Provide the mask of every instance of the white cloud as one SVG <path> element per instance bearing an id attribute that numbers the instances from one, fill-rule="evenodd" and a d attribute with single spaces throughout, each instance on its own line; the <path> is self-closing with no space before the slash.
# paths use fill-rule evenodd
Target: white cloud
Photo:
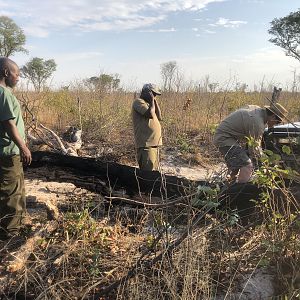
<path id="1" fill-rule="evenodd" d="M 158 32 L 176 32 L 176 29 L 175 28 L 172 28 L 168 29 L 159 29 Z"/>
<path id="2" fill-rule="evenodd" d="M 158 32 L 165 33 L 163 32 L 167 33 L 170 32 L 174 32 L 178 31 L 174 28 L 171 28 L 167 29 L 153 29 L 139 30 L 139 32 L 152 33 L 158 33 L 156 32 L 160 33 Z"/>
<path id="3" fill-rule="evenodd" d="M 248 0 L 248 3 L 260 4 L 264 4 L 266 2 L 263 0 Z"/>
<path id="4" fill-rule="evenodd" d="M 59 0 L 46 0 L 42 1 L 38 0 L 16 0 L 11 4 L 0 0 L 0 8 L 10 13 L 21 21 L 26 34 L 41 37 L 45 37 L 53 30 L 58 30 L 68 28 L 81 31 L 125 30 L 132 29 L 138 29 L 156 24 L 165 19 L 169 13 L 183 11 L 195 11 L 204 9 L 209 4 L 215 2 L 222 2 L 228 0 L 127 0 L 101 0 L 67 0 L 63 1 Z"/>
<path id="5" fill-rule="evenodd" d="M 37 27 L 39 26 L 28 25 L 30 26 L 25 25 L 21 27 L 27 35 L 32 36 L 38 37 L 40 38 L 44 38 L 48 36 L 49 34 L 49 33 L 48 29 L 44 28 L 42 27 L 44 26 Z"/>
<path id="6" fill-rule="evenodd" d="M 11 5 L 6 1 L 0 1 L 0 9 L 9 7 Z"/>
<path id="7" fill-rule="evenodd" d="M 215 27 L 235 28 L 237 28 L 241 25 L 246 24 L 248 23 L 245 21 L 241 21 L 231 20 L 221 17 L 220 17 L 217 22 L 209 24 L 210 26 Z"/>
<path id="8" fill-rule="evenodd" d="M 259 49 L 252 53 L 247 55 L 234 55 L 202 56 L 197 57 L 189 56 L 174 57 L 172 59 L 177 61 L 184 71 L 188 71 L 190 76 L 194 81 L 198 81 L 206 75 L 210 76 L 212 82 L 219 82 L 221 86 L 229 81 L 234 82 L 232 81 L 246 82 L 252 89 L 254 83 L 258 84 L 264 79 L 266 83 L 275 84 L 286 86 L 291 83 L 293 79 L 293 75 L 292 71 L 299 66 L 298 61 L 284 55 L 283 51 L 274 47 Z"/>
<path id="9" fill-rule="evenodd" d="M 210 34 L 214 34 L 217 32 L 215 31 L 210 30 L 206 29 L 205 29 L 204 32 Z"/>

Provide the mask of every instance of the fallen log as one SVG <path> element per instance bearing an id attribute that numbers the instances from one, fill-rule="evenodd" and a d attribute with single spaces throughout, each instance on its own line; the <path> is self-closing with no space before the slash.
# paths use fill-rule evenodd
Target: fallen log
<path id="1" fill-rule="evenodd" d="M 195 192 L 195 188 L 200 185 L 209 186 L 213 187 L 217 185 L 206 181 L 194 181 L 174 176 L 165 175 L 155 171 L 143 171 L 131 166 L 123 165 L 113 162 L 106 162 L 99 158 L 79 157 L 67 156 L 56 153 L 39 151 L 32 153 L 33 161 L 30 167 L 53 166 L 57 167 L 56 174 L 56 180 L 66 182 L 70 182 L 78 186 L 100 193 L 108 200 L 111 198 L 114 202 L 129 203 L 135 206 L 143 206 L 142 203 L 157 203 L 157 199 L 161 199 L 159 203 L 168 203 L 179 198 L 183 199 Z M 246 215 L 253 211 L 255 205 L 252 199 L 258 199 L 261 191 L 257 186 L 250 183 L 242 184 L 234 184 L 230 186 L 225 186 L 222 182 L 218 182 L 221 188 L 218 198 L 224 203 L 241 211 Z M 61 170 L 64 170 L 63 175 Z"/>
<path id="2" fill-rule="evenodd" d="M 258 186 L 251 183 L 240 184 L 238 183 L 227 186 L 222 182 L 214 183 L 204 181 L 194 181 L 174 176 L 165 175 L 156 171 L 143 171 L 134 167 L 123 165 L 113 162 L 105 162 L 104 159 L 97 158 L 66 156 L 61 154 L 49 152 L 32 152 L 33 161 L 31 167 L 50 166 L 54 166 L 58 169 L 56 173 L 58 177 L 57 181 L 71 182 L 77 186 L 82 187 L 100 193 L 107 200 L 116 203 L 126 203 L 135 206 L 151 208 L 151 206 L 143 205 L 143 203 L 150 203 L 157 204 L 168 203 L 174 201 L 178 204 L 181 200 L 177 198 L 182 198 L 183 202 L 185 197 L 190 195 L 195 192 L 195 188 L 201 185 L 213 187 L 217 184 L 222 188 L 217 197 L 219 202 L 223 204 L 217 208 L 226 207 L 237 208 L 238 212 L 247 219 L 249 215 L 253 215 L 255 206 L 255 200 L 259 200 L 260 194 L 262 191 Z M 63 173 L 60 170 L 64 170 L 69 174 Z M 152 208 L 159 208 L 155 204 Z M 285 201 L 279 200 L 279 204 Z M 88 181 L 89 177 L 93 181 Z M 203 196 L 204 201 L 206 196 Z"/>
<path id="3" fill-rule="evenodd" d="M 138 196 L 142 198 L 142 194 L 145 194 L 149 196 L 159 197 L 163 200 L 181 196 L 185 196 L 192 186 L 196 186 L 205 183 L 205 181 L 192 181 L 187 179 L 174 176 L 165 175 L 157 171 L 143 171 L 134 167 L 123 165 L 113 162 L 104 162 L 99 158 L 78 157 L 61 155 L 61 154 L 49 152 L 32 152 L 33 161 L 30 167 L 38 167 L 48 165 L 56 166 L 76 175 L 93 176 L 101 181 L 106 183 L 108 190 L 103 189 L 103 183 L 99 187 L 104 195 L 110 196 L 110 192 L 116 189 L 124 189 L 129 197 Z"/>

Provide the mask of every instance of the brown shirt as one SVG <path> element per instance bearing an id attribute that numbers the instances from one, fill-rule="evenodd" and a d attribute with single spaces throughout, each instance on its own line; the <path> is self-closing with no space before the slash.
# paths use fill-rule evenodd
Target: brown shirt
<path id="1" fill-rule="evenodd" d="M 232 113 L 221 122 L 216 131 L 214 138 L 214 144 L 218 147 L 230 146 L 237 145 L 247 137 L 251 137 L 260 142 L 262 138 L 263 133 L 266 126 L 267 117 L 266 113 L 266 109 L 255 105 L 248 105 Z"/>
<path id="2" fill-rule="evenodd" d="M 137 148 L 146 147 L 153 147 L 162 145 L 161 125 L 156 115 L 153 119 L 144 116 L 146 112 L 149 108 L 149 104 L 144 100 L 139 98 L 134 101 L 132 107 L 132 118 L 134 131 L 135 143 Z"/>

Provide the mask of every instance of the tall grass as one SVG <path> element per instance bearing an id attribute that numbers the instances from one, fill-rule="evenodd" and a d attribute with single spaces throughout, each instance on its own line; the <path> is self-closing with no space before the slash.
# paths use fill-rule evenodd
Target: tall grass
<path id="1" fill-rule="evenodd" d="M 297 299 L 300 288 L 299 201 L 285 184 L 286 180 L 278 175 L 268 178 L 262 172 L 260 184 L 265 192 L 251 219 L 259 222 L 250 222 L 244 225 L 231 218 L 233 212 L 217 210 L 212 214 L 204 214 L 203 209 L 194 209 L 188 201 L 170 211 L 161 210 L 156 212 L 143 210 L 143 217 L 130 223 L 121 216 L 127 208 L 105 210 L 105 202 L 98 194 L 93 200 L 81 195 L 76 199 L 71 198 L 67 213 L 63 214 L 58 230 L 51 236 L 39 241 L 32 259 L 6 288 L 4 296 L 34 294 L 36 299 L 88 299 L 121 278 L 126 278 L 116 288 L 98 299 L 164 299 L 168 300 L 215 299 L 238 299 L 242 292 L 237 282 L 243 282 L 244 274 L 253 274 L 257 268 L 276 267 L 278 294 L 282 294 L 290 299 Z M 59 132 L 64 131 L 66 126 L 82 126 L 84 139 L 87 143 L 106 144 L 120 152 L 127 148 L 129 153 L 135 153 L 130 113 L 134 93 L 121 91 L 108 94 L 85 90 L 78 85 L 77 89 L 36 93 L 19 91 L 18 96 L 26 102 L 28 109 L 26 116 L 27 128 L 37 121 Z M 162 108 L 164 143 L 166 147 L 179 147 L 188 151 L 202 151 L 206 147 L 208 157 L 212 156 L 211 136 L 216 125 L 229 113 L 246 104 L 268 105 L 266 97 L 271 98 L 271 93 L 230 91 L 208 92 L 191 91 L 183 93 L 164 93 L 158 100 Z M 299 106 L 300 94 L 284 92 L 280 102 L 290 111 L 290 120 L 299 120 Z M 190 228 L 186 238 L 175 248 L 169 251 L 171 245 L 186 228 Z M 200 225 L 191 227 L 192 221 L 203 214 Z M 101 207 L 101 216 L 91 217 L 97 207 Z M 146 222 L 155 231 L 150 232 L 144 231 Z M 127 274 L 134 267 L 133 277 Z M 161 252 L 161 259 L 153 262 Z M 145 250 L 148 256 L 141 260 Z M 152 243 L 160 235 L 157 244 Z M 273 186 L 269 194 L 270 182 Z"/>
<path id="2" fill-rule="evenodd" d="M 26 104 L 28 109 L 25 116 L 27 127 L 32 126 L 37 121 L 59 133 L 65 131 L 67 126 L 73 126 L 82 127 L 84 144 L 92 144 L 96 147 L 105 145 L 114 151 L 124 153 L 130 163 L 134 162 L 134 143 L 131 119 L 131 106 L 133 101 L 138 94 L 122 90 L 110 93 L 87 90 L 85 86 L 77 84 L 75 88 L 69 90 L 47 91 L 39 93 L 18 91 L 17 96 Z M 163 116 L 162 124 L 164 148 L 177 148 L 187 154 L 192 161 L 197 162 L 199 157 L 209 160 L 209 156 L 216 152 L 211 142 L 213 133 L 218 123 L 231 112 L 247 104 L 268 105 L 272 92 L 253 92 L 231 91 L 201 92 L 193 90 L 185 92 L 167 92 L 158 97 L 158 101 L 161 107 Z M 300 93 L 283 92 L 280 101 L 289 111 L 289 119 L 294 120 L 299 120 L 300 116 L 299 102 L 300 98 Z M 35 121 L 31 120 L 34 115 Z"/>

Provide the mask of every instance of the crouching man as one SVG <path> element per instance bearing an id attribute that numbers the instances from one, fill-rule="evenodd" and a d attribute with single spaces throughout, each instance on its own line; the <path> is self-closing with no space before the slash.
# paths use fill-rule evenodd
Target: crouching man
<path id="1" fill-rule="evenodd" d="M 232 113 L 222 121 L 216 130 L 214 138 L 214 143 L 225 159 L 229 173 L 229 181 L 234 182 L 245 183 L 249 181 L 253 172 L 253 160 L 259 156 L 261 152 L 261 142 L 264 131 L 266 127 L 270 128 L 277 124 L 281 123 L 287 115 L 287 111 L 281 104 L 272 104 L 269 106 L 261 107 L 254 105 L 248 105 Z M 249 147 L 249 155 L 245 146 L 248 138 L 253 139 L 256 146 Z"/>

